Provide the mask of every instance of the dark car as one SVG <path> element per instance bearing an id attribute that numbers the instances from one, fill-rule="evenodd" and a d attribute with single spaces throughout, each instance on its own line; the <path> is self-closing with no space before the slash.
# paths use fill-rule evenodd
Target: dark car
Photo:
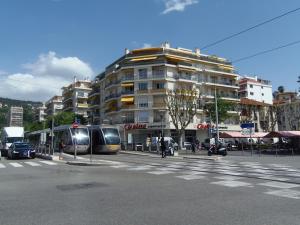
<path id="1" fill-rule="evenodd" d="M 15 142 L 9 147 L 8 151 L 7 156 L 9 159 L 24 158 L 35 158 L 36 154 L 35 150 L 29 143 L 23 142 Z"/>

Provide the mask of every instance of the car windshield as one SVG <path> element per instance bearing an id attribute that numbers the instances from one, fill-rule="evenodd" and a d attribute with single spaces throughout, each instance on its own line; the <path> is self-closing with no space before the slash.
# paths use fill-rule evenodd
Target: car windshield
<path id="1" fill-rule="evenodd" d="M 29 144 L 25 143 L 15 143 L 14 145 L 16 149 L 21 149 L 30 148 L 31 146 Z"/>

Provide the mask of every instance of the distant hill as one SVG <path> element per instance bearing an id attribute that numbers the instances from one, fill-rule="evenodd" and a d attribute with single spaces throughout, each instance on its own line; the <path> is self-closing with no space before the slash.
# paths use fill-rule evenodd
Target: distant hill
<path id="1" fill-rule="evenodd" d="M 23 119 L 24 121 L 24 126 L 29 123 L 33 122 L 35 120 L 34 115 L 34 110 L 38 107 L 42 106 L 42 102 L 28 101 L 20 100 L 5 98 L 0 97 L 0 128 L 5 127 L 3 126 L 8 126 L 9 111 L 11 106 L 22 106 L 24 111 Z"/>

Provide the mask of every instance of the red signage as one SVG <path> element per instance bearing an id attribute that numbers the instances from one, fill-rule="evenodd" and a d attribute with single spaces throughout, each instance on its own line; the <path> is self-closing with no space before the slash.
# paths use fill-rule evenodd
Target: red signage
<path id="1" fill-rule="evenodd" d="M 214 128 L 214 125 L 206 124 L 207 123 L 203 124 L 199 124 L 197 125 L 197 129 L 205 129 Z"/>
<path id="2" fill-rule="evenodd" d="M 141 129 L 146 129 L 147 127 L 147 125 L 145 124 L 125 124 L 124 127 L 126 130 Z"/>
<path id="3" fill-rule="evenodd" d="M 79 124 L 75 122 L 72 124 L 72 128 L 78 128 Z"/>

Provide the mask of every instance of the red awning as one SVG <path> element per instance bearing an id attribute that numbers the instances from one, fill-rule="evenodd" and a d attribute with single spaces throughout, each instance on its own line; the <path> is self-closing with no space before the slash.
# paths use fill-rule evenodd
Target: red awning
<path id="1" fill-rule="evenodd" d="M 290 138 L 295 137 L 300 137 L 300 131 L 275 131 L 268 133 L 265 137 L 265 138 L 284 137 Z"/>
<path id="2" fill-rule="evenodd" d="M 220 138 L 248 138 L 251 136 L 249 135 L 244 135 L 240 132 L 235 131 L 232 131 L 228 132 L 221 132 L 220 134 Z M 252 133 L 251 138 L 264 138 L 268 133 L 261 132 L 257 132 L 253 134 Z"/>

